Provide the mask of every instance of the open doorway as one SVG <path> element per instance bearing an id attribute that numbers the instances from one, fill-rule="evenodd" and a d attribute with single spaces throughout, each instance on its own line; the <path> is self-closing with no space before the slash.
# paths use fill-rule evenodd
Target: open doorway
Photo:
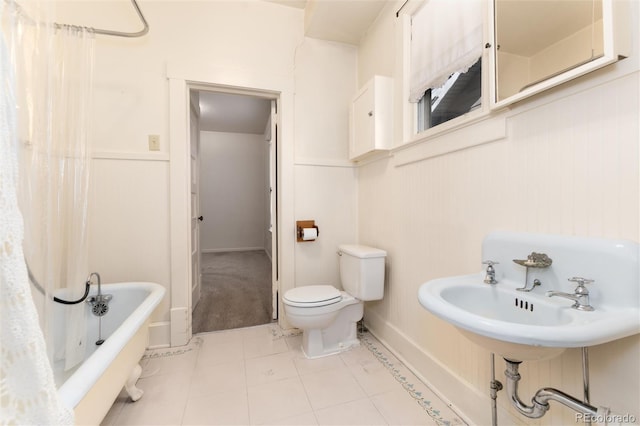
<path id="1" fill-rule="evenodd" d="M 277 318 L 277 265 L 276 198 L 277 100 L 262 94 L 227 92 L 208 89 L 192 89 L 190 93 L 191 101 L 191 184 L 192 248 L 192 331 L 198 333 L 244 327 L 268 323 Z"/>

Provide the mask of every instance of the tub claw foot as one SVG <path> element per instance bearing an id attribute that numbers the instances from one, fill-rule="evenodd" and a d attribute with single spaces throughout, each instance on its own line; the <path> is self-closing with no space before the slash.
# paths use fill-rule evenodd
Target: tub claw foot
<path id="1" fill-rule="evenodd" d="M 124 386 L 128 394 L 132 401 L 136 401 L 140 399 L 144 393 L 144 391 L 136 386 L 136 381 L 140 378 L 142 371 L 142 367 L 138 363 L 133 369 L 130 374 L 128 379 Z"/>

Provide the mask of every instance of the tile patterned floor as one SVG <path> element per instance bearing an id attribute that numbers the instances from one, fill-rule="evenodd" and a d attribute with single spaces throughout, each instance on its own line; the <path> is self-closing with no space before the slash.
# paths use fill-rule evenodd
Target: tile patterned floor
<path id="1" fill-rule="evenodd" d="M 361 346 L 341 354 L 313 360 L 306 359 L 300 350 L 301 334 L 285 334 L 276 324 L 196 335 L 188 347 L 147 351 L 142 361 L 143 372 L 137 386 L 146 392 L 139 402 L 132 403 L 123 392 L 118 398 L 104 420 L 102 425 L 463 425 L 463 421 L 369 333 L 361 334 Z"/>

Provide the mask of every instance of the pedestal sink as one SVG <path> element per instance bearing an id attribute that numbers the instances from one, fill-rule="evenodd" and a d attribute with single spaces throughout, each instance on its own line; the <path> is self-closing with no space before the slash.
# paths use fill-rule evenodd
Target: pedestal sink
<path id="1" fill-rule="evenodd" d="M 419 288 L 418 299 L 423 307 L 438 317 L 456 326 L 462 334 L 475 343 L 512 361 L 540 360 L 557 356 L 567 348 L 593 346 L 640 333 L 640 305 L 638 244 L 630 241 L 597 239 L 517 233 L 498 232 L 487 235 L 483 243 L 483 259 L 494 261 L 496 284 L 485 284 L 485 272 L 475 274 L 443 278 L 428 281 Z M 575 275 L 595 280 L 589 287 L 592 311 L 583 311 L 572 308 L 573 301 L 558 297 L 547 297 L 547 291 L 561 291 L 573 294 L 576 284 L 567 280 Z M 528 271 L 514 260 L 525 258 L 532 251 L 544 253 L 554 262 L 544 269 Z M 524 280 L 527 275 L 529 280 L 541 282 L 529 292 L 516 290 L 524 286 L 531 288 Z"/>

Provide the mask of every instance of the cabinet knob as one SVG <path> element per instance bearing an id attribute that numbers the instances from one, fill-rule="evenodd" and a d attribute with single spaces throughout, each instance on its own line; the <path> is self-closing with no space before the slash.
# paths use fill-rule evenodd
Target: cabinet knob
<path id="1" fill-rule="evenodd" d="M 373 115 L 373 111 L 369 111 L 368 114 L 369 117 L 372 117 Z"/>

